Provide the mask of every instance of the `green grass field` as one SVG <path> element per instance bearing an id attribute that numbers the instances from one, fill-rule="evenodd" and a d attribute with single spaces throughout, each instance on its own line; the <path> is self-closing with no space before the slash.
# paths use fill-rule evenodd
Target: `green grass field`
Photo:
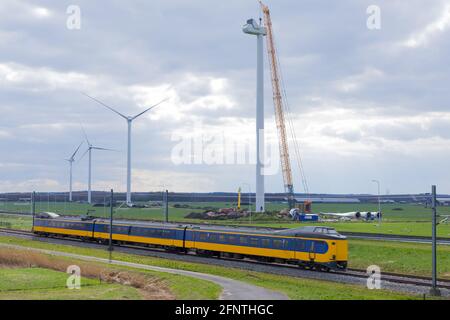
<path id="1" fill-rule="evenodd" d="M 106 263 L 91 262 L 65 257 L 59 257 L 42 253 L 17 249 L 3 248 L 0 252 L 0 299 L 6 298 L 29 299 L 115 299 L 187 299 L 194 300 L 217 299 L 221 292 L 221 287 L 213 282 L 186 276 L 157 271 L 136 269 L 124 266 L 112 266 Z M 81 290 L 68 290 L 65 285 L 68 276 L 65 272 L 68 266 L 74 264 L 80 267 L 81 273 Z M 81 291 L 85 294 L 75 294 Z M 48 294 L 41 293 L 48 290 Z"/>
<path id="2" fill-rule="evenodd" d="M 0 300 L 62 300 L 76 299 L 89 300 L 87 299 L 103 300 L 130 299 L 137 300 L 142 298 L 138 290 L 130 286 L 115 284 L 102 283 L 96 279 L 81 278 L 81 288 L 69 290 L 66 286 L 67 274 L 65 273 L 43 268 L 0 268 Z"/>
<path id="3" fill-rule="evenodd" d="M 420 205 L 410 204 L 382 204 L 383 218 L 387 221 L 430 221 L 431 217 L 431 210 Z M 53 202 L 42 201 L 36 203 L 36 212 L 48 211 L 70 215 L 78 215 L 85 214 L 90 210 L 94 210 L 90 213 L 95 216 L 104 217 L 109 216 L 109 207 L 94 207 L 88 204 L 83 203 Z M 171 220 L 183 220 L 186 215 L 191 212 L 202 212 L 209 208 L 213 208 L 217 209 L 236 206 L 236 203 L 224 202 L 171 202 L 169 212 Z M 163 219 L 164 215 L 162 206 L 152 208 L 115 208 L 115 216 L 122 217 L 137 219 Z M 313 205 L 313 213 L 325 212 L 378 211 L 377 204 L 328 204 L 318 203 Z M 22 212 L 31 213 L 31 205 L 11 202 L 0 202 L 0 211 Z M 267 203 L 266 208 L 269 211 L 277 211 L 286 208 L 286 204 L 280 203 Z M 444 215 L 450 215 L 450 207 L 439 207 L 439 212 Z M 187 208 L 175 208 L 174 205 L 185 205 L 190 206 Z"/>
<path id="4" fill-rule="evenodd" d="M 114 252 L 113 259 L 150 265 L 207 273 L 227 277 L 284 293 L 292 299 L 332 299 L 336 300 L 357 299 L 421 299 L 422 297 L 406 294 L 398 293 L 386 290 L 370 290 L 360 286 L 315 280 L 297 278 L 263 273 L 223 267 L 211 265 L 193 263 L 127 254 Z M 101 257 L 106 258 L 110 255 L 104 250 L 92 249 L 62 245 L 52 244 L 28 240 L 9 237 L 0 237 L 0 242 L 21 245 L 25 247 L 34 247 Z"/>
<path id="5" fill-rule="evenodd" d="M 349 267 L 354 268 L 365 269 L 370 265 L 378 265 L 381 269 L 381 271 L 424 276 L 431 277 L 431 246 L 427 244 L 406 243 L 379 241 L 349 240 Z M 443 278 L 450 279 L 450 246 L 446 245 L 442 245 L 437 247 L 438 277 Z"/>
<path id="6" fill-rule="evenodd" d="M 324 222 L 312 223 L 312 225 L 324 225 L 334 227 L 339 231 L 379 233 L 389 234 L 431 236 L 431 210 L 422 206 L 410 204 L 383 204 L 383 221 L 380 227 L 376 222 L 370 221 Z M 237 225 L 252 225 L 264 227 L 272 227 L 293 228 L 307 224 L 304 223 L 293 222 L 288 219 L 278 219 L 276 215 L 258 214 L 253 213 L 251 217 L 225 220 L 186 219 L 186 215 L 192 212 L 202 212 L 209 208 L 233 207 L 234 203 L 208 202 L 197 202 L 183 203 L 179 202 L 169 207 L 169 220 L 173 222 L 206 223 L 211 223 Z M 88 204 L 40 202 L 36 204 L 36 212 L 50 211 L 68 215 L 82 215 L 91 210 L 90 214 L 99 217 L 109 217 L 109 208 L 99 207 L 94 207 Z M 164 220 L 163 208 L 156 208 L 114 208 L 114 215 L 116 219 Z M 376 211 L 377 204 L 313 204 L 313 212 L 320 212 Z M 31 220 L 27 218 L 17 218 L 0 214 L 0 227 L 11 224 L 18 228 L 25 229 L 31 229 Z M 438 226 L 438 237 L 450 237 L 450 223 L 445 223 Z M 18 212 L 24 211 L 24 206 L 12 203 L 4 204 L 0 209 Z M 280 210 L 287 205 L 279 203 L 268 203 L 267 210 L 271 211 Z M 450 207 L 438 207 L 438 213 L 442 215 L 450 214 Z M 186 204 L 189 208 L 175 208 L 174 205 L 181 206 Z"/>

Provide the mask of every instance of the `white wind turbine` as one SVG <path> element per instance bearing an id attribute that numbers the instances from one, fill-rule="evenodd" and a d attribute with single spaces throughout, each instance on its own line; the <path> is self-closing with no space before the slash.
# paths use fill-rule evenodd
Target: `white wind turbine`
<path id="1" fill-rule="evenodd" d="M 69 159 L 66 159 L 66 161 L 68 161 L 70 166 L 70 170 L 69 185 L 69 201 L 72 202 L 72 181 L 73 164 L 75 161 L 75 156 L 83 143 L 82 141 L 75 151 Z"/>
<path id="2" fill-rule="evenodd" d="M 91 195 L 92 189 L 92 150 L 111 151 L 116 151 L 114 150 L 100 147 L 92 145 L 89 140 L 85 131 L 83 127 L 82 126 L 83 131 L 88 147 L 88 148 L 85 152 L 81 157 L 79 161 L 88 153 L 89 157 L 88 162 L 88 202 L 90 204 L 92 203 L 92 199 Z"/>
<path id="3" fill-rule="evenodd" d="M 83 92 L 84 95 L 102 105 L 126 120 L 128 127 L 128 141 L 127 146 L 128 144 L 127 153 L 127 187 L 126 202 L 127 206 L 132 206 L 131 195 L 131 169 L 132 171 L 131 164 L 131 134 L 132 124 L 133 120 L 134 120 L 147 112 L 165 101 L 169 99 L 167 98 L 165 99 L 134 116 L 126 116 L 100 101 L 90 96 Z"/>

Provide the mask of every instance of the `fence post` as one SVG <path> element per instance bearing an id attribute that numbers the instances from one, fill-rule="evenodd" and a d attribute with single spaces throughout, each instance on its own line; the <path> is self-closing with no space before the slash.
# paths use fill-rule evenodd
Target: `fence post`
<path id="1" fill-rule="evenodd" d="M 169 222 L 168 205 L 168 190 L 166 190 L 165 193 L 165 200 L 164 198 L 165 204 L 165 222 L 167 223 Z"/>
<path id="2" fill-rule="evenodd" d="M 37 192 L 33 191 L 32 196 L 32 232 L 34 232 L 35 225 L 35 221 L 36 205 L 36 193 Z"/>
<path id="3" fill-rule="evenodd" d="M 113 251 L 112 235 L 113 225 L 113 210 L 114 194 L 113 189 L 111 189 L 110 204 L 110 222 L 109 227 L 110 225 L 109 232 L 109 249 L 108 249 L 110 252 Z"/>
<path id="4" fill-rule="evenodd" d="M 437 223 L 436 214 L 437 216 L 436 209 L 436 186 L 432 184 L 432 287 L 430 290 L 430 295 L 435 296 L 440 296 L 440 291 L 437 287 L 437 266 L 436 245 L 436 231 Z"/>

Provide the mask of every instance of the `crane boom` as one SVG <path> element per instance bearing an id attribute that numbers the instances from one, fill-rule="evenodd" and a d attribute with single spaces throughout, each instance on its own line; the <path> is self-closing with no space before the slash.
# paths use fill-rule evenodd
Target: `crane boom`
<path id="1" fill-rule="evenodd" d="M 272 24 L 269 9 L 269 8 L 261 2 L 260 3 L 264 16 L 264 23 L 267 30 L 267 34 L 266 38 L 271 74 L 274 107 L 275 111 L 275 117 L 279 141 L 280 155 L 285 191 L 287 195 L 289 207 L 293 208 L 295 203 L 293 182 L 291 166 L 289 154 L 289 148 L 287 138 L 283 102 L 280 83 L 280 72 L 277 57 L 273 34 Z"/>

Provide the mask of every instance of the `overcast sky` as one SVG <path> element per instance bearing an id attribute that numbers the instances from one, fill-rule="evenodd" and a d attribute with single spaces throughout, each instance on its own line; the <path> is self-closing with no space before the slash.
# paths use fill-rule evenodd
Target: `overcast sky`
<path id="1" fill-rule="evenodd" d="M 79 93 L 86 92 L 127 115 L 135 115 L 164 98 L 170 99 L 135 121 L 133 128 L 133 191 L 161 190 L 164 186 L 172 191 L 236 191 L 239 186 L 254 191 L 255 170 L 251 155 L 245 162 L 221 164 L 207 159 L 181 164 L 174 160 L 175 151 L 200 137 L 207 147 L 227 156 L 235 152 L 223 147 L 222 141 L 252 151 L 255 143 L 255 73 L 256 39 L 240 31 L 247 18 L 260 18 L 257 0 L 210 1 L 204 0 L 57 1 L 1 0 L 0 9 L 0 192 L 25 191 L 64 191 L 68 189 L 68 158 L 84 138 L 80 126 L 82 122 L 92 144 L 118 151 L 93 151 L 93 189 L 125 191 L 126 178 L 126 121 Z M 408 193 L 429 192 L 431 184 L 437 184 L 439 193 L 450 193 L 450 74 L 450 1 L 400 0 L 294 1 L 269 1 L 285 86 L 310 192 L 345 193 L 376 193 L 376 185 L 370 180 L 379 178 L 383 193 Z M 265 133 L 268 144 L 276 147 L 277 138 L 267 57 L 265 54 Z M 74 165 L 74 189 L 87 189 L 87 157 L 80 159 L 86 148 L 85 142 Z M 366 8 L 376 4 L 381 10 L 380 29 L 368 29 Z M 77 5 L 81 10 L 81 29 L 69 29 L 67 7 Z M 271 192 L 283 191 L 281 170 L 274 174 L 266 177 L 266 190 Z M 304 192 L 296 160 L 292 159 L 296 192 Z"/>

